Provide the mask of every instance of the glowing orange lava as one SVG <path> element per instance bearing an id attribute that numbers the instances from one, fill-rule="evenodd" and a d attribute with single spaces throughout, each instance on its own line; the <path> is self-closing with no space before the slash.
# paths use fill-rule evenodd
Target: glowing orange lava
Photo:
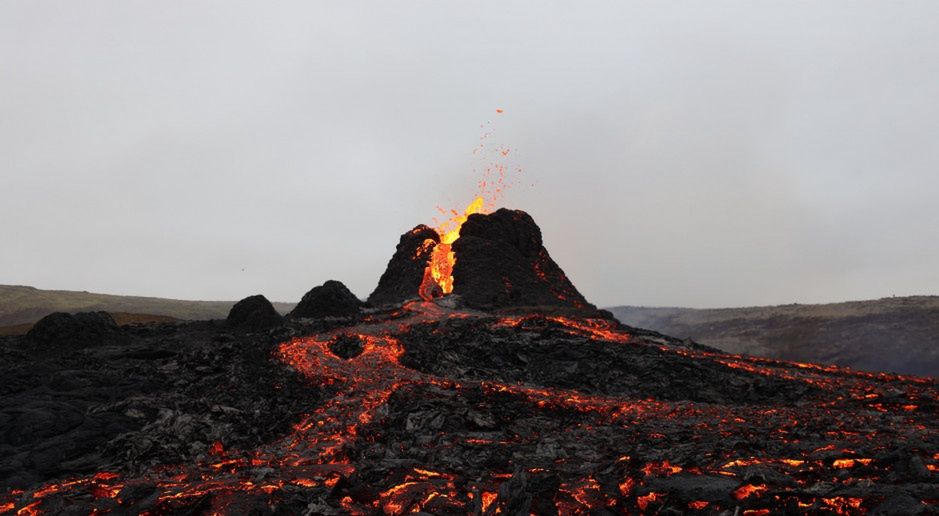
<path id="1" fill-rule="evenodd" d="M 452 217 L 435 229 L 441 240 L 434 248 L 425 271 L 420 291 L 421 298 L 427 301 L 453 292 L 453 270 L 456 260 L 455 255 L 452 251 L 452 245 L 459 237 L 462 224 L 473 214 L 485 213 L 485 202 L 482 196 L 478 196 L 467 207 L 462 214 L 451 209 Z"/>
<path id="2" fill-rule="evenodd" d="M 733 493 L 734 498 L 738 500 L 743 500 L 752 496 L 761 496 L 768 488 L 764 485 L 745 484 L 736 489 Z"/>

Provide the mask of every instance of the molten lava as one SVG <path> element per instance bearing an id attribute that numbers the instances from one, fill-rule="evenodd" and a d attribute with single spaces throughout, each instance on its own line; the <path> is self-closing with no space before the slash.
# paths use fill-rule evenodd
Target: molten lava
<path id="1" fill-rule="evenodd" d="M 440 237 L 440 242 L 436 243 L 425 271 L 423 280 L 419 291 L 421 298 L 427 301 L 452 293 L 453 289 L 453 268 L 456 262 L 455 253 L 452 252 L 452 245 L 459 237 L 461 227 L 470 215 L 485 213 L 485 200 L 480 196 L 470 203 L 462 214 L 451 209 L 452 217 L 435 229 Z M 428 240 L 425 244 L 434 245 L 433 240 Z"/>

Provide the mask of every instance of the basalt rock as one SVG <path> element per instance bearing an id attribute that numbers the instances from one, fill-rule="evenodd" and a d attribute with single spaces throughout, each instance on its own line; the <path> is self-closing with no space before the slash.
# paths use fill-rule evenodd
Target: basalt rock
<path id="1" fill-rule="evenodd" d="M 366 305 L 353 294 L 343 283 L 333 280 L 329 280 L 322 285 L 315 287 L 305 294 L 298 305 L 290 313 L 288 317 L 295 318 L 347 317 L 358 314 Z"/>
<path id="2" fill-rule="evenodd" d="M 368 298 L 369 304 L 378 305 L 399 303 L 409 299 L 418 297 L 418 293 L 423 279 L 425 270 L 433 249 L 441 239 L 435 230 L 425 225 L 419 225 L 402 235 L 394 253 L 374 292 Z"/>
<path id="3" fill-rule="evenodd" d="M 86 312 L 71 314 L 59 312 L 51 314 L 39 320 L 27 334 L 27 338 L 36 345 L 48 347 L 68 347 L 73 348 L 88 347 L 118 340 L 120 336 L 120 330 L 111 315 L 106 312 Z"/>
<path id="4" fill-rule="evenodd" d="M 471 215 L 461 228 L 460 237 L 452 246 L 457 260 L 453 270 L 454 282 L 454 294 L 459 294 L 467 306 L 488 309 L 522 306 L 561 307 L 592 311 L 596 310 L 578 291 L 550 256 L 542 241 L 541 231 L 530 215 L 520 210 L 501 209 L 489 215 Z"/>
<path id="5" fill-rule="evenodd" d="M 39 482 L 104 470 L 131 473 L 154 465 L 192 462 L 209 454 L 214 441 L 235 449 L 250 449 L 289 432 L 293 424 L 319 402 L 319 389 L 295 371 L 285 367 L 275 354 L 279 341 L 268 334 L 221 326 L 213 321 L 139 325 L 121 328 L 119 342 L 108 340 L 107 346 L 61 347 L 54 352 L 32 344 L 26 336 L 0 337 L 0 459 L 0 513 L 6 514 L 4 496 L 9 488 L 24 488 Z M 122 505 L 110 512 L 125 514 L 143 513 L 147 507 L 127 507 L 150 498 L 153 488 L 140 491 L 129 483 L 130 491 L 122 495 Z M 42 514 L 89 514 L 90 508 L 80 511 L 48 505 Z"/>
<path id="6" fill-rule="evenodd" d="M 272 305 L 263 295 L 254 295 L 241 300 L 233 306 L 228 315 L 227 319 L 227 323 L 232 326 L 249 330 L 265 330 L 281 324 L 283 320 L 281 316 Z"/>
<path id="7" fill-rule="evenodd" d="M 344 359 L 351 359 L 361 355 L 364 349 L 364 344 L 359 336 L 349 335 L 342 335 L 330 341 L 329 346 L 330 351 L 337 356 Z"/>

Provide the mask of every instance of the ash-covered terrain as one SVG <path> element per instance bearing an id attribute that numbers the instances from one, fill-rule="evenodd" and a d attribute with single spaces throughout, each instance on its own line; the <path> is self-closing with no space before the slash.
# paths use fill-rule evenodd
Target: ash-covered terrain
<path id="1" fill-rule="evenodd" d="M 0 404 L 0 514 L 685 514 L 934 514 L 939 500 L 939 383 L 933 379 L 869 373 L 835 367 L 739 356 L 621 324 L 588 303 L 545 251 L 538 226 L 524 212 L 500 210 L 490 215 L 468 215 L 455 242 L 425 225 L 405 234 L 368 306 L 336 281 L 312 290 L 285 319 L 260 295 L 236 304 L 227 320 L 119 327 L 106 314 L 54 315 L 38 323 L 27 336 L 0 339 L 4 382 Z"/>

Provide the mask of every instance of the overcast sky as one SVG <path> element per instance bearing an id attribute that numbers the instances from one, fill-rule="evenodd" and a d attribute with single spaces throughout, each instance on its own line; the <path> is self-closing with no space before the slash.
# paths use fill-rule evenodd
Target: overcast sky
<path id="1" fill-rule="evenodd" d="M 601 305 L 628 304 L 707 307 L 847 300 L 939 292 L 939 1 L 673 1 L 273 2 L 4 0 L 0 11 L 0 284 L 195 299 L 237 299 L 259 292 L 274 300 L 291 301 L 326 279 L 340 279 L 362 298 L 370 294 L 403 232 L 436 216 L 435 206 L 462 207 L 471 200 L 483 170 L 499 145 L 509 148 L 512 187 L 499 204 L 528 211 L 541 226 L 547 248 L 589 300 Z"/>

